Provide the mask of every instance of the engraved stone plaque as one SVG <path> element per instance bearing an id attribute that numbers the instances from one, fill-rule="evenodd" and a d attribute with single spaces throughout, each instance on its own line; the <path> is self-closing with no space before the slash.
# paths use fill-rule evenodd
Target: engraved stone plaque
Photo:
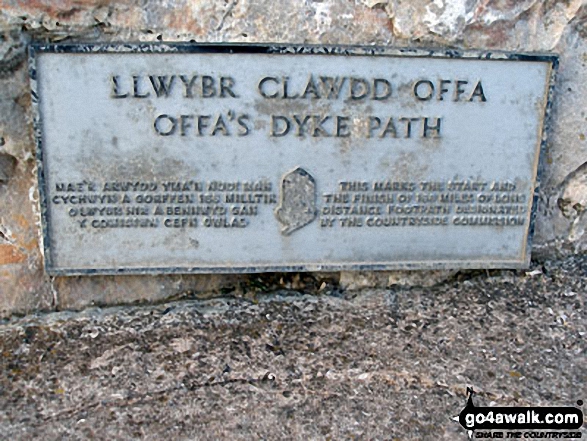
<path id="1" fill-rule="evenodd" d="M 32 46 L 30 70 L 33 93 L 46 269 L 52 274 L 183 273 L 364 269 L 524 267 L 528 262 L 543 129 L 556 57 L 548 56 L 474 52 L 400 50 L 365 47 L 326 47 L 156 44 L 56 45 Z"/>

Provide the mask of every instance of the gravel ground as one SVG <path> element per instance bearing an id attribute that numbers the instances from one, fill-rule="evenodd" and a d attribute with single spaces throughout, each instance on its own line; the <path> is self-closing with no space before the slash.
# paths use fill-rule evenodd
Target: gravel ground
<path id="1" fill-rule="evenodd" d="M 534 263 L 530 271 L 461 272 L 448 281 L 429 288 L 401 287 L 344 292 L 329 284 L 318 296 L 294 291 L 278 291 L 251 297 L 185 301 L 152 306 L 93 309 L 80 312 L 63 312 L 9 319 L 0 323 L 0 438 L 5 439 L 174 439 L 332 439 L 467 440 L 467 433 L 452 419 L 465 406 L 467 385 L 477 390 L 476 405 L 523 406 L 577 406 L 577 400 L 587 401 L 586 315 L 585 311 L 587 258 L 577 257 L 554 262 Z"/>

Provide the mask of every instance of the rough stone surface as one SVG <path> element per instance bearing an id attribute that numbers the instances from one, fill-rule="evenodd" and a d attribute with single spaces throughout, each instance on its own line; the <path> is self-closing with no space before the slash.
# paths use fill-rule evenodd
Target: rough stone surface
<path id="1" fill-rule="evenodd" d="M 218 439 L 313 440 L 370 439 L 434 441 L 468 439 L 465 431 L 452 419 L 465 406 L 467 385 L 477 390 L 476 405 L 523 406 L 575 406 L 587 396 L 587 317 L 585 307 L 587 258 L 572 258 L 536 265 L 526 272 L 496 271 L 461 274 L 449 281 L 430 288 L 374 289 L 343 293 L 326 287 L 319 297 L 288 289 L 247 299 L 223 298 L 151 306 L 85 310 L 81 313 L 63 312 L 9 319 L 0 324 L 0 430 L 3 439 L 146 439 Z"/>
<path id="2" fill-rule="evenodd" d="M 192 292 L 202 296 L 214 295 L 226 288 L 260 282 L 264 286 L 274 282 L 279 285 L 279 277 L 198 277 L 50 279 L 43 274 L 40 238 L 28 78 L 26 74 L 26 45 L 28 41 L 158 41 L 237 42 L 273 42 L 445 47 L 554 52 L 561 56 L 551 117 L 535 238 L 534 257 L 545 258 L 582 252 L 587 245 L 583 199 L 587 189 L 587 134 L 585 129 L 587 97 L 587 2 L 580 0 L 358 0 L 343 1 L 327 0 L 284 1 L 264 0 L 187 1 L 183 0 L 105 2 L 101 0 L 0 0 L 0 154 L 13 156 L 17 162 L 11 178 L 0 181 L 0 316 L 46 309 L 79 308 L 94 304 L 131 302 L 143 300 L 158 301 Z M 375 285 L 395 283 L 393 274 L 380 274 L 366 277 L 346 274 L 342 277 L 344 286 L 367 285 L 365 279 L 376 279 Z"/>

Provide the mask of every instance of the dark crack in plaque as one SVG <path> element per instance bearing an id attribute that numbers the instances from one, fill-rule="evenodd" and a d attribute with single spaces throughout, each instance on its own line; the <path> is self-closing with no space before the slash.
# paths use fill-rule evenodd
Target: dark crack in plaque
<path id="1" fill-rule="evenodd" d="M 288 235 L 312 222 L 317 217 L 316 198 L 316 187 L 314 178 L 308 172 L 299 167 L 294 170 L 286 174 L 282 179 L 280 205 L 276 208 L 275 213 L 277 219 L 283 225 L 282 232 L 283 235 Z"/>

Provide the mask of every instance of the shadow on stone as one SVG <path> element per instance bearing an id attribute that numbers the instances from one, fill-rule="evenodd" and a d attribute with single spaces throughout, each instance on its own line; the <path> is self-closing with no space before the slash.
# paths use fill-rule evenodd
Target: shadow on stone
<path id="1" fill-rule="evenodd" d="M 6 183 L 14 174 L 17 162 L 16 158 L 14 156 L 4 153 L 0 153 L 0 183 Z"/>

